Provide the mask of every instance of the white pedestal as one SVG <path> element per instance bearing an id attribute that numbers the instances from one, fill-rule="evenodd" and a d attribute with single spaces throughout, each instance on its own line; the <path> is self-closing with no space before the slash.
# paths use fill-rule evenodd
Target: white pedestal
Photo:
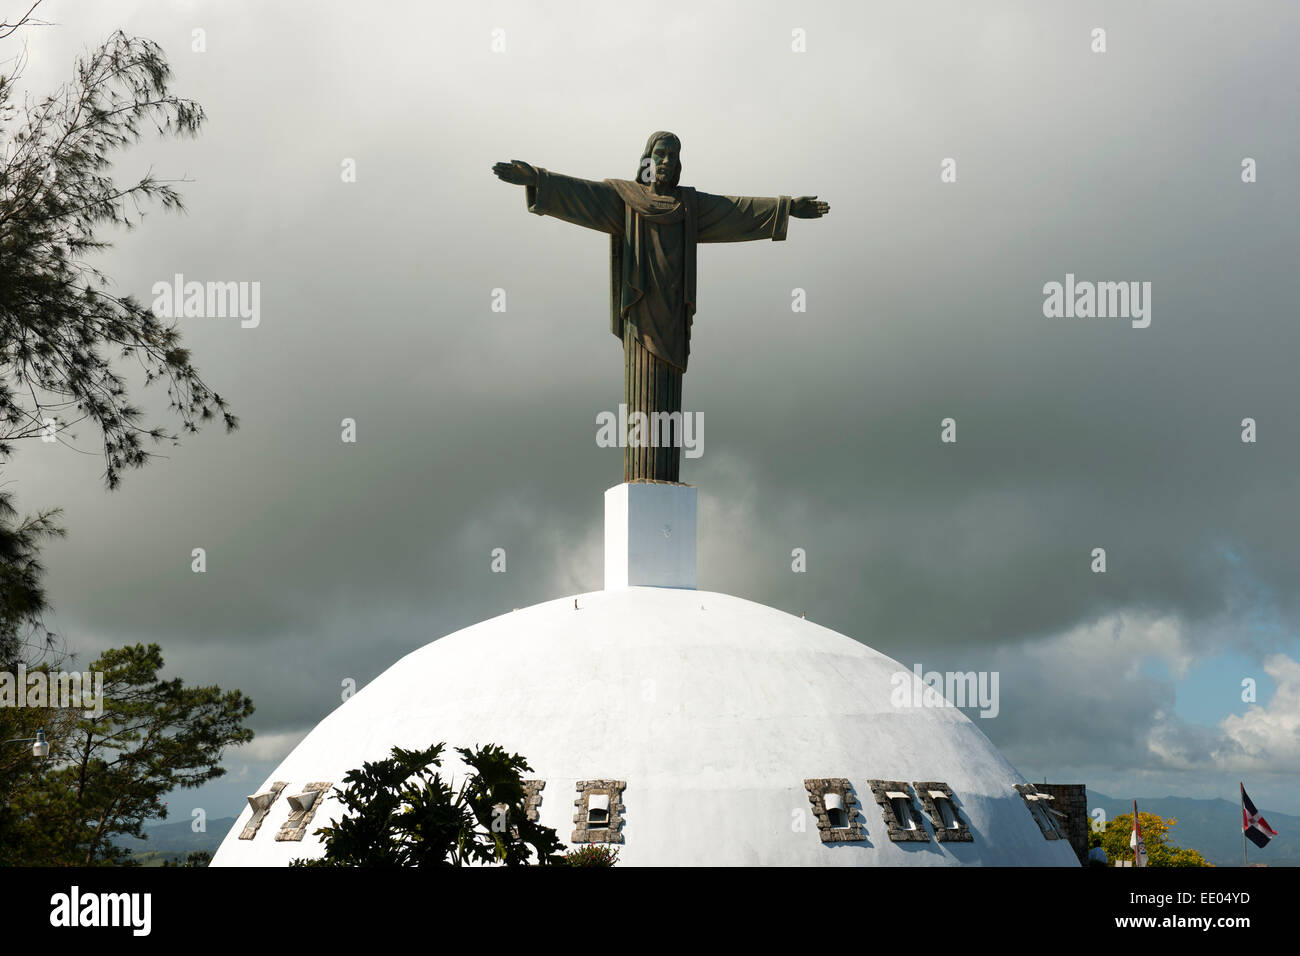
<path id="1" fill-rule="evenodd" d="M 646 586 L 695 589 L 696 583 L 697 489 L 691 486 L 647 483 L 623 483 L 605 491 L 605 589 Z"/>

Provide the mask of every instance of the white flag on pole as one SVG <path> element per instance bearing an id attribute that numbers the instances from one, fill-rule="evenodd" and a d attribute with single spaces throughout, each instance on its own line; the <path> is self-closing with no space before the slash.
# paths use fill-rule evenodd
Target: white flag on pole
<path id="1" fill-rule="evenodd" d="M 1136 800 L 1134 801 L 1133 828 L 1129 845 L 1135 850 L 1134 866 L 1147 867 L 1147 856 L 1145 844 L 1141 832 Z"/>

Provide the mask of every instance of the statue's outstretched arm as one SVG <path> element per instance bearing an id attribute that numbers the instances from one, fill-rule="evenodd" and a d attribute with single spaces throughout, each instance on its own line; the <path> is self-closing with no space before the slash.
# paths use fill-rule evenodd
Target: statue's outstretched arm
<path id="1" fill-rule="evenodd" d="M 624 203 L 610 183 L 586 180 L 555 173 L 519 160 L 494 164 L 492 171 L 501 180 L 512 184 L 525 186 L 527 210 L 539 215 L 545 215 L 605 233 L 618 234 L 624 227 Z"/>

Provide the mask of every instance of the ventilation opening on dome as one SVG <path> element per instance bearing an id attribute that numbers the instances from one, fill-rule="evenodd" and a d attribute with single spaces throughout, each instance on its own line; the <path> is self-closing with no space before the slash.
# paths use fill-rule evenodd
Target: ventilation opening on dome
<path id="1" fill-rule="evenodd" d="M 281 793 L 289 784 L 284 781 L 276 781 L 270 789 L 247 797 L 247 801 L 253 813 L 240 835 L 240 840 L 250 840 L 254 838 L 272 806 Z"/>
<path id="2" fill-rule="evenodd" d="M 281 826 L 275 837 L 276 841 L 301 841 L 306 833 L 309 825 L 332 785 L 330 781 L 309 782 L 303 790 L 287 798 L 291 811 L 288 817 Z"/>
<path id="3" fill-rule="evenodd" d="M 1054 809 L 1048 802 L 1054 799 L 1052 795 L 1040 794 L 1038 806 L 1049 828 L 1055 832 L 1057 839 L 1066 839 L 1066 835 L 1060 824 L 1065 815 Z"/>
<path id="4" fill-rule="evenodd" d="M 287 798 L 293 812 L 300 814 L 305 814 L 315 805 L 316 801 L 320 794 L 320 790 L 313 790 L 309 789 L 298 794 L 292 795 Z"/>
<path id="5" fill-rule="evenodd" d="M 837 830 L 848 829 L 848 817 L 843 805 L 842 797 L 837 793 L 826 793 L 825 802 L 830 827 Z"/>
<path id="6" fill-rule="evenodd" d="M 857 820 L 856 797 L 848 778 L 811 778 L 804 780 L 821 842 L 826 843 L 860 842 L 866 839 L 862 825 Z"/>
<path id="7" fill-rule="evenodd" d="M 916 822 L 911 812 L 911 800 L 907 794 L 895 791 L 890 791 L 885 794 L 892 806 L 898 825 L 901 829 L 912 831 L 916 829 Z"/>
<path id="8" fill-rule="evenodd" d="M 955 830 L 959 828 L 954 809 L 951 801 L 946 794 L 932 794 L 942 829 Z"/>
<path id="9" fill-rule="evenodd" d="M 1052 795 L 1038 792 L 1033 784 L 1019 784 L 1014 787 L 1020 794 L 1046 839 L 1051 840 L 1058 840 L 1066 838 L 1056 818 L 1064 816 L 1053 809 L 1050 803 L 1053 799 Z"/>
<path id="10" fill-rule="evenodd" d="M 915 792 L 920 799 L 925 813 L 929 816 L 934 832 L 935 839 L 941 842 L 974 842 L 973 834 L 962 817 L 957 800 L 951 788 L 943 781 L 921 781 L 914 784 Z"/>
<path id="11" fill-rule="evenodd" d="M 578 797 L 573 801 L 576 811 L 573 818 L 575 827 L 570 840 L 574 843 L 624 843 L 621 830 L 625 808 L 622 798 L 627 782 L 619 780 L 601 779 L 577 782 Z"/>
<path id="12" fill-rule="evenodd" d="M 609 794 L 591 794 L 588 803 L 587 818 L 588 828 L 593 829 L 607 827 L 609 822 Z"/>
<path id="13" fill-rule="evenodd" d="M 872 779 L 869 783 L 876 801 L 879 806 L 890 840 L 896 842 L 929 842 L 931 837 L 914 807 L 909 784 L 904 781 Z"/>

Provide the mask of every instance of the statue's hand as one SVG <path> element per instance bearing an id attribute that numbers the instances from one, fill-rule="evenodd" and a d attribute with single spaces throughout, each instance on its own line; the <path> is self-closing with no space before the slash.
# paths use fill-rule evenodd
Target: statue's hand
<path id="1" fill-rule="evenodd" d="M 492 171 L 501 180 L 515 185 L 536 186 L 538 178 L 537 170 L 529 164 L 519 160 L 513 160 L 508 163 L 503 162 L 494 164 Z"/>
<path id="2" fill-rule="evenodd" d="M 829 213 L 829 203 L 816 201 L 817 196 L 802 196 L 793 200 L 790 209 L 790 215 L 796 218 L 807 219 L 819 218 Z"/>

